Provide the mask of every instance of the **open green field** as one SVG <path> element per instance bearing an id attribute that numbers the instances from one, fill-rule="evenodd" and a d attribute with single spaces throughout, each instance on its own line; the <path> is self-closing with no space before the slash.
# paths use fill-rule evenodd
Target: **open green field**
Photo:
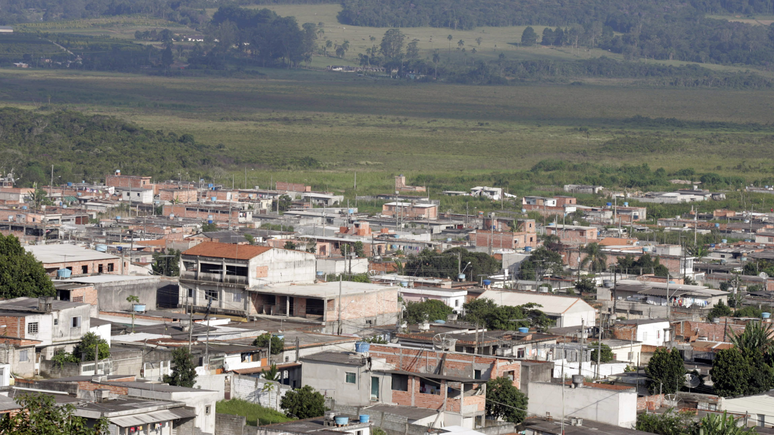
<path id="1" fill-rule="evenodd" d="M 116 17 L 86 19 L 66 21 L 55 21 L 37 22 L 17 24 L 13 27 L 19 32 L 68 33 L 91 36 L 109 37 L 125 39 L 134 39 L 135 30 L 144 31 L 168 29 L 176 32 L 197 33 L 178 23 L 156 18 L 140 16 L 114 16 Z"/>
<path id="2" fill-rule="evenodd" d="M 527 169 L 545 158 L 606 165 L 643 164 L 669 171 L 685 168 L 749 177 L 770 176 L 773 170 L 770 159 L 774 131 L 769 126 L 759 130 L 732 127 L 705 129 L 694 127 L 657 129 L 622 122 L 633 116 L 676 118 L 680 120 L 770 124 L 774 122 L 774 92 L 709 89 L 662 89 L 608 84 L 592 85 L 472 86 L 420 83 L 300 70 L 264 70 L 268 78 L 167 77 L 54 70 L 24 70 L 0 69 L 0 101 L 3 105 L 29 108 L 68 109 L 114 115 L 150 129 L 193 134 L 198 142 L 218 147 L 221 156 L 212 173 L 218 181 L 228 183 L 236 173 L 236 185 L 244 185 L 244 167 L 248 168 L 247 185 L 268 185 L 270 180 L 309 182 L 317 187 L 342 189 L 352 185 L 352 173 L 357 171 L 359 185 L 389 190 L 392 175 L 464 174 L 472 179 L 479 175 Z M 281 155 L 311 157 L 323 163 L 324 170 L 265 171 L 266 157 Z"/>

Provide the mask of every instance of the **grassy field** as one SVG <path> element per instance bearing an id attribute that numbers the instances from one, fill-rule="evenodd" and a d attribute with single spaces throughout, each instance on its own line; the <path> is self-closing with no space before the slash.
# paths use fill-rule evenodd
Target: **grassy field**
<path id="1" fill-rule="evenodd" d="M 464 174 L 472 179 L 489 173 L 528 169 L 545 158 L 613 165 L 645 163 L 671 171 L 688 167 L 731 175 L 754 177 L 771 174 L 770 153 L 773 131 L 704 130 L 697 127 L 660 129 L 632 126 L 621 121 L 634 116 L 677 118 L 681 120 L 771 124 L 774 120 L 774 92 L 707 89 L 663 89 L 608 85 L 468 86 L 367 79 L 341 74 L 304 71 L 266 70 L 267 78 L 164 77 L 71 71 L 0 69 L 0 101 L 4 105 L 30 108 L 67 109 L 119 116 L 147 128 L 193 134 L 198 141 L 220 148 L 221 161 L 213 172 L 220 182 L 245 185 L 243 166 L 248 168 L 247 185 L 268 185 L 271 180 L 306 182 L 325 189 L 346 189 L 352 187 L 353 173 L 358 172 L 358 185 L 389 189 L 393 175 Z M 325 164 L 324 171 L 266 171 L 263 163 L 269 156 L 309 156 Z"/>
<path id="2" fill-rule="evenodd" d="M 17 24 L 14 27 L 17 32 L 70 33 L 91 36 L 111 37 L 134 40 L 135 31 L 157 30 L 168 29 L 176 32 L 197 33 L 192 30 L 186 32 L 187 27 L 177 23 L 162 19 L 140 16 L 116 16 L 111 17 L 63 21 L 49 21 Z"/>
<path id="3" fill-rule="evenodd" d="M 283 414 L 272 409 L 261 407 L 263 406 L 238 399 L 233 399 L 226 401 L 219 401 L 216 405 L 216 412 L 222 414 L 227 414 L 245 416 L 247 425 L 255 426 L 287 422 L 295 419 L 287 417 Z"/>

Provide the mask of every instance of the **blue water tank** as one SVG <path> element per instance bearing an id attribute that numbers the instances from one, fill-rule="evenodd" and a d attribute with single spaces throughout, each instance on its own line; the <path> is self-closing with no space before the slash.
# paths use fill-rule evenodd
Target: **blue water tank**
<path id="1" fill-rule="evenodd" d="M 97 244 L 95 248 L 96 250 L 97 251 L 102 252 L 106 252 L 107 250 L 107 245 L 103 244 Z"/>
<path id="2" fill-rule="evenodd" d="M 440 320 L 435 320 L 434 323 L 439 324 L 444 324 L 447 322 L 444 320 L 438 319 Z"/>
<path id="3" fill-rule="evenodd" d="M 207 224 L 212 224 L 213 222 L 212 218 L 211 220 L 210 218 L 207 222 L 209 223 Z"/>
<path id="4" fill-rule="evenodd" d="M 123 250 L 123 247 L 121 246 L 117 246 L 117 250 L 120 252 L 124 251 Z"/>
<path id="5" fill-rule="evenodd" d="M 326 274 L 322 271 L 317 271 L 317 273 L 316 273 L 318 277 L 322 277 Z"/>
<path id="6" fill-rule="evenodd" d="M 213 196 L 212 198 L 211 196 L 211 201 L 214 202 L 218 201 L 217 200 L 217 197 Z"/>
<path id="7" fill-rule="evenodd" d="M 525 334 L 529 332 L 529 328 L 527 327 L 519 327 L 518 330 L 521 333 L 525 333 Z"/>
<path id="8" fill-rule="evenodd" d="M 525 252 L 530 252 L 532 251 L 532 247 L 525 247 Z"/>
<path id="9" fill-rule="evenodd" d="M 715 248 L 716 245 L 714 244 L 710 244 L 710 248 Z"/>
<path id="10" fill-rule="evenodd" d="M 212 189 L 213 187 L 213 185 L 214 184 L 210 183 L 208 184 L 208 188 Z"/>
<path id="11" fill-rule="evenodd" d="M 715 228 L 719 228 L 719 223 L 715 223 Z"/>
<path id="12" fill-rule="evenodd" d="M 724 244 L 727 243 L 727 239 L 723 239 L 720 241 Z"/>
<path id="13" fill-rule="evenodd" d="M 464 274 L 459 274 L 458 277 L 458 279 L 462 281 L 466 279 L 466 275 Z"/>
<path id="14" fill-rule="evenodd" d="M 408 287 L 408 282 L 406 281 L 401 281 L 400 285 L 405 288 L 406 287 Z"/>
<path id="15" fill-rule="evenodd" d="M 607 208 L 608 207 L 612 206 L 612 203 L 608 202 L 606 204 Z"/>
<path id="16" fill-rule="evenodd" d="M 762 312 L 762 318 L 765 319 L 769 319 L 771 317 L 771 313 L 769 312 Z"/>
<path id="17" fill-rule="evenodd" d="M 361 423 L 369 423 L 370 417 L 370 415 L 366 415 L 363 414 L 359 415 L 360 424 Z"/>
<path id="18" fill-rule="evenodd" d="M 491 285 L 491 280 L 483 280 L 483 284 L 484 286 L 488 286 Z"/>
<path id="19" fill-rule="evenodd" d="M 338 416 L 334 417 L 335 424 L 339 426 L 343 426 L 348 424 L 349 418 L 345 416 Z"/>
<path id="20" fill-rule="evenodd" d="M 68 269 L 64 268 L 57 270 L 57 277 L 61 279 L 64 278 L 70 278 L 72 271 Z"/>
<path id="21" fill-rule="evenodd" d="M 73 183 L 71 182 L 67 182 L 67 186 L 70 187 L 72 187 Z"/>
<path id="22" fill-rule="evenodd" d="M 364 353 L 369 351 L 370 349 L 370 343 L 366 342 L 356 342 L 355 345 L 355 351 L 359 353 Z"/>
<path id="23" fill-rule="evenodd" d="M 23 210 L 27 210 L 29 208 L 25 205 L 23 206 L 22 207 Z"/>
<path id="24" fill-rule="evenodd" d="M 116 216 L 116 220 L 121 220 L 121 216 Z"/>
<path id="25" fill-rule="evenodd" d="M 624 206 L 627 207 L 628 207 L 628 202 L 624 202 Z"/>

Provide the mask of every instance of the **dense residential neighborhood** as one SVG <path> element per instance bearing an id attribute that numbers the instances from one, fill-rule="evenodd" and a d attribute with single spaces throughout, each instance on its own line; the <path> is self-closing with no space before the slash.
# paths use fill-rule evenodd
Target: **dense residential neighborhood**
<path id="1" fill-rule="evenodd" d="M 668 423 L 704 428 L 716 422 L 774 432 L 774 328 L 771 323 L 774 278 L 774 213 L 711 208 L 725 194 L 692 188 L 668 192 L 614 192 L 602 186 L 567 185 L 555 196 L 515 196 L 495 187 L 471 186 L 469 191 L 443 191 L 444 196 L 469 197 L 493 207 L 462 213 L 447 211 L 421 186 L 409 186 L 404 175 L 395 176 L 395 189 L 378 196 L 347 198 L 334 192 L 315 192 L 309 185 L 277 182 L 265 190 L 177 180 L 162 181 L 114 172 L 102 184 L 74 183 L 28 188 L 14 187 L 12 175 L 0 188 L 0 263 L 6 276 L 0 277 L 0 411 L 6 425 L 47 406 L 65 410 L 96 433 L 160 435 L 205 434 L 213 435 L 343 433 L 354 435 L 450 433 L 472 435 L 595 433 L 608 434 L 664 433 L 651 429 Z M 649 203 L 674 204 L 700 202 L 689 214 L 672 218 L 648 218 Z M 589 205 L 572 195 L 598 195 L 606 205 Z M 377 211 L 360 212 L 356 200 L 371 204 Z"/>

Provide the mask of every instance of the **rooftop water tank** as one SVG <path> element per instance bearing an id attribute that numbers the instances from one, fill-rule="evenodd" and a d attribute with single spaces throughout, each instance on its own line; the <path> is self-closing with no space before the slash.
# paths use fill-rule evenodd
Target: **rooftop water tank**
<path id="1" fill-rule="evenodd" d="M 355 351 L 359 353 L 364 353 L 369 351 L 370 349 L 370 343 L 366 342 L 356 342 L 355 345 Z"/>
<path id="2" fill-rule="evenodd" d="M 64 268 L 57 270 L 57 277 L 61 279 L 68 278 L 70 278 L 72 272 L 71 271 L 71 270 Z"/>
<path id="3" fill-rule="evenodd" d="M 490 286 L 491 284 L 491 280 L 483 280 L 483 285 L 486 286 Z"/>
<path id="4" fill-rule="evenodd" d="M 769 312 L 762 312 L 762 318 L 765 319 L 769 319 L 771 317 L 771 313 Z"/>
<path id="5" fill-rule="evenodd" d="M 97 244 L 95 248 L 96 251 L 102 252 L 106 252 L 107 250 L 107 245 L 103 244 Z"/>
<path id="6" fill-rule="evenodd" d="M 525 334 L 529 332 L 529 328 L 527 327 L 519 327 L 518 330 L 520 333 L 524 333 Z"/>
<path id="7" fill-rule="evenodd" d="M 369 423 L 370 417 L 370 415 L 361 414 L 359 417 L 360 423 Z"/>

